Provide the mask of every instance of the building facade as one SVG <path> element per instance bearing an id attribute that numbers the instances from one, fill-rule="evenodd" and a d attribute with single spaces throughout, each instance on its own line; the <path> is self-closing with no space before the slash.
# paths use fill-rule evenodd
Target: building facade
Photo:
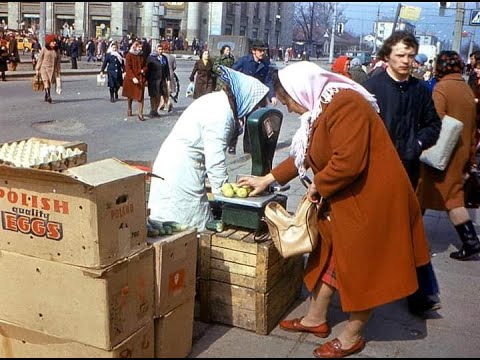
<path id="1" fill-rule="evenodd" d="M 158 41 L 162 38 L 172 38 L 181 37 L 190 43 L 194 38 L 207 43 L 209 35 L 236 35 L 265 40 L 272 48 L 291 44 L 293 28 L 294 3 L 278 2 L 117 2 L 46 2 L 46 32 L 65 36 L 100 37 L 118 39 L 128 34 L 133 34 Z M 40 28 L 41 2 L 0 2 L 0 27 L 32 33 L 38 35 Z"/>
<path id="2" fill-rule="evenodd" d="M 376 33 L 376 37 L 377 41 L 383 43 L 393 32 L 394 20 L 381 20 L 374 23 L 374 29 L 373 33 Z M 401 19 L 399 19 L 396 25 L 395 30 L 404 30 L 415 34 L 415 26 L 412 24 Z"/>

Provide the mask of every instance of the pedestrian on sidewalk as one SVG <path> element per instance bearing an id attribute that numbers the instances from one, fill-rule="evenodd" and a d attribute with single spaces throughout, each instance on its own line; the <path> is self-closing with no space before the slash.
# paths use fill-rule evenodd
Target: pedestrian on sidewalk
<path id="1" fill-rule="evenodd" d="M 18 50 L 18 43 L 13 33 L 11 33 L 9 39 L 8 49 L 10 58 L 9 58 L 11 66 L 11 71 L 16 71 L 17 65 L 19 62 L 20 64 L 20 58 Z"/>
<path id="2" fill-rule="evenodd" d="M 298 176 L 305 177 L 307 167 L 313 171 L 313 181 L 307 192 L 308 199 L 318 205 L 323 198 L 318 224 L 321 241 L 309 256 L 304 278 L 305 283 L 312 296 L 306 317 L 281 321 L 280 328 L 290 331 L 312 333 L 319 337 L 327 337 L 331 330 L 327 320 L 327 309 L 334 293 L 338 291 L 343 311 L 351 313 L 347 324 L 337 337 L 314 350 L 315 357 L 344 357 L 362 350 L 366 344 L 361 334 L 374 308 L 402 298 L 412 293 L 418 288 L 415 267 L 429 262 L 430 258 L 420 208 L 414 192 L 386 130 L 377 113 L 379 109 L 373 96 L 357 83 L 341 75 L 329 72 L 310 62 L 298 62 L 272 74 L 276 97 L 292 112 L 300 114 L 301 125 L 293 138 L 289 157 L 263 177 L 244 177 L 239 180 L 239 185 L 249 184 L 255 188 L 251 195 L 259 194 L 275 181 L 283 185 Z"/>
<path id="3" fill-rule="evenodd" d="M 420 171 L 420 156 L 422 151 L 434 145 L 438 139 L 441 127 L 441 122 L 434 106 L 431 94 L 423 81 L 411 76 L 410 71 L 412 62 L 417 54 L 419 46 L 415 37 L 412 33 L 405 31 L 396 31 L 384 43 L 378 54 L 380 58 L 388 64 L 386 70 L 368 79 L 363 85 L 369 92 L 375 95 L 380 109 L 380 115 L 383 120 L 408 175 L 413 189 L 417 189 Z M 432 264 L 429 263 L 417 269 L 419 288 L 417 292 L 408 297 L 408 308 L 411 313 L 424 317 L 430 311 L 439 309 L 441 305 L 438 297 L 439 288 Z"/>
<path id="4" fill-rule="evenodd" d="M 158 112 L 162 96 L 168 97 L 169 92 L 168 88 L 170 84 L 170 79 L 171 77 L 167 57 L 163 53 L 163 47 L 160 42 L 156 47 L 155 51 L 151 53 L 147 60 L 147 69 L 148 91 L 150 98 L 150 116 L 155 117 L 161 116 Z"/>
<path id="5" fill-rule="evenodd" d="M 100 75 L 102 75 L 107 68 L 108 84 L 110 95 L 110 102 L 114 103 L 118 98 L 118 92 L 123 83 L 123 74 L 125 71 L 125 63 L 124 59 L 118 51 L 118 46 L 116 42 L 112 42 L 108 50 L 104 60 L 101 68 Z"/>
<path id="6" fill-rule="evenodd" d="M 467 260 L 480 253 L 480 243 L 475 228 L 465 207 L 464 192 L 464 181 L 470 168 L 477 168 L 476 153 L 476 106 L 474 93 L 461 76 L 465 65 L 456 51 L 443 51 L 437 56 L 435 72 L 438 82 L 433 91 L 433 99 L 437 113 L 442 118 L 446 115 L 453 117 L 464 124 L 461 137 L 453 151 L 448 166 L 443 172 L 424 164 L 421 165 L 421 174 L 417 192 L 422 208 L 440 211 L 447 211 L 450 220 L 457 232 L 463 245 L 460 250 L 451 253 L 450 257 L 457 260 Z"/>
<path id="7" fill-rule="evenodd" d="M 45 47 L 41 50 L 35 70 L 37 75 L 41 75 L 42 80 L 44 84 L 45 98 L 43 99 L 47 102 L 52 103 L 51 92 L 52 84 L 56 84 L 56 78 L 60 76 L 61 62 L 61 54 L 57 50 L 57 43 L 54 34 L 49 34 L 45 36 Z"/>
<path id="8" fill-rule="evenodd" d="M 79 44 L 76 37 L 74 37 L 70 44 L 69 53 L 70 53 L 71 63 L 71 68 L 74 69 L 78 69 L 77 58 L 78 60 L 79 54 Z"/>
<path id="9" fill-rule="evenodd" d="M 2 44 L 0 47 L 0 73 L 2 81 L 6 81 L 6 77 L 5 73 L 8 69 L 8 61 L 9 55 L 8 50 L 6 46 Z"/>
<path id="10" fill-rule="evenodd" d="M 223 90 L 206 94 L 191 103 L 182 114 L 161 147 L 155 160 L 152 172 L 164 179 L 152 177 L 148 203 L 151 221 L 174 221 L 196 228 L 200 231 L 204 230 L 208 222 L 214 219 L 208 199 L 205 183 L 207 175 L 214 194 L 220 194 L 221 186 L 228 181 L 226 161 L 226 150 L 231 138 L 239 135 L 241 128 L 240 119 L 254 111 L 263 100 L 268 92 L 268 88 L 255 79 L 222 66 L 222 79 L 226 84 Z"/>
<path id="11" fill-rule="evenodd" d="M 132 108 L 133 100 L 138 101 L 138 118 L 141 122 L 145 120 L 143 113 L 144 105 L 144 93 L 147 71 L 147 65 L 143 53 L 142 42 L 139 40 L 135 40 L 125 58 L 125 69 L 126 74 L 124 79 L 122 96 L 127 97 L 127 104 L 128 108 L 127 113 L 129 117 L 133 115 Z"/>

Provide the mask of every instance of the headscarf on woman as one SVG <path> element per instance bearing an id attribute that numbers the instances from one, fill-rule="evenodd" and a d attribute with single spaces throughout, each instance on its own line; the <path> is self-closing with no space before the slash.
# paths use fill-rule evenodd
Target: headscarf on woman
<path id="1" fill-rule="evenodd" d="M 293 138 L 290 150 L 290 155 L 295 158 L 295 164 L 301 177 L 305 176 L 306 172 L 304 162 L 308 145 L 311 130 L 313 124 L 322 112 L 322 104 L 326 104 L 330 103 L 334 95 L 341 89 L 349 89 L 359 92 L 379 113 L 379 109 L 374 95 L 370 94 L 365 88 L 354 81 L 338 74 L 327 71 L 315 64 L 307 61 L 303 61 L 286 67 L 278 72 L 279 79 L 283 87 L 293 100 L 308 110 L 300 118 L 301 124 Z"/>
<path id="2" fill-rule="evenodd" d="M 332 72 L 340 74 L 349 78 L 350 78 L 350 73 L 349 75 L 348 70 L 346 67 L 346 63 L 350 61 L 350 57 L 346 56 L 347 55 L 342 55 L 337 58 L 332 65 L 331 70 Z"/>
<path id="3" fill-rule="evenodd" d="M 463 68 L 464 70 L 465 65 L 463 61 L 457 52 L 453 51 L 443 51 L 437 56 L 436 62 L 435 75 L 438 80 L 445 76 L 449 74 L 456 73 L 463 73 Z"/>
<path id="4" fill-rule="evenodd" d="M 268 93 L 270 89 L 255 78 L 234 70 L 223 65 L 222 65 L 217 68 L 220 73 L 219 77 L 224 82 L 228 84 L 235 99 L 237 109 L 234 134 L 229 144 L 236 143 L 238 137 L 243 133 L 245 124 L 242 122 L 242 118 L 252 112 L 253 110 Z"/>
<path id="5" fill-rule="evenodd" d="M 107 53 L 109 53 L 117 58 L 120 63 L 123 63 L 124 61 L 124 59 L 122 55 L 116 50 L 115 51 L 112 49 L 113 45 L 117 46 L 117 50 L 118 48 L 118 44 L 112 42 L 109 46 Z"/>

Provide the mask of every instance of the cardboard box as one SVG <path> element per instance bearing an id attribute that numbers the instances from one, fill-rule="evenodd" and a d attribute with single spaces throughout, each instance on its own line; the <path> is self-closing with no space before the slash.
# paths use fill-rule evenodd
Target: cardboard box
<path id="1" fill-rule="evenodd" d="M 0 165 L 0 249 L 54 261 L 91 268 L 103 268 L 146 247 L 145 173 L 115 159 L 106 159 L 66 170 L 62 173 L 50 171 Z"/>
<path id="2" fill-rule="evenodd" d="M 164 316 L 161 317 L 154 320 L 154 324 L 155 328 L 154 332 L 155 336 L 155 358 L 183 358 L 188 356 L 192 349 L 193 327 L 194 303 L 193 299 L 176 308 Z"/>
<path id="3" fill-rule="evenodd" d="M 0 292 L 0 319 L 51 335 L 108 350 L 112 349 L 150 321 L 154 314 L 154 249 L 150 247 L 103 270 L 88 269 L 45 260 L 5 251 L 0 251 L 0 281 L 2 288 Z"/>
<path id="4" fill-rule="evenodd" d="M 254 331 L 258 334 L 266 335 L 274 328 L 285 313 L 300 295 L 303 279 L 304 260 L 301 255 L 285 259 L 280 256 L 271 239 L 258 243 L 254 239 L 254 232 L 234 229 L 229 229 L 220 233 L 208 231 L 200 232 L 199 251 L 199 278 L 200 320 L 204 322 L 214 321 Z"/>
<path id="5" fill-rule="evenodd" d="M 158 238 L 148 238 L 147 242 L 155 247 L 155 301 L 156 307 L 155 316 L 159 317 L 168 313 L 179 306 L 195 298 L 196 274 L 197 252 L 198 242 L 196 229 L 190 229 L 172 235 Z"/>
<path id="6" fill-rule="evenodd" d="M 51 336 L 37 331 L 29 330 L 17 325 L 0 321 L 0 355 L 1 358 L 154 358 L 154 324 L 153 320 L 147 324 L 124 341 L 109 351 L 83 344 L 73 341 Z"/>

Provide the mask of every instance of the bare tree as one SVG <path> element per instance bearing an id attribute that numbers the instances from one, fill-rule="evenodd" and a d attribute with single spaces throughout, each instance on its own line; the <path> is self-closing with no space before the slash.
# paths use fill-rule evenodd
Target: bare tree
<path id="1" fill-rule="evenodd" d="M 297 2 L 295 9 L 294 19 L 296 30 L 295 32 L 298 37 L 310 42 L 322 37 L 325 32 L 330 28 L 333 20 L 333 16 L 334 2 Z"/>

